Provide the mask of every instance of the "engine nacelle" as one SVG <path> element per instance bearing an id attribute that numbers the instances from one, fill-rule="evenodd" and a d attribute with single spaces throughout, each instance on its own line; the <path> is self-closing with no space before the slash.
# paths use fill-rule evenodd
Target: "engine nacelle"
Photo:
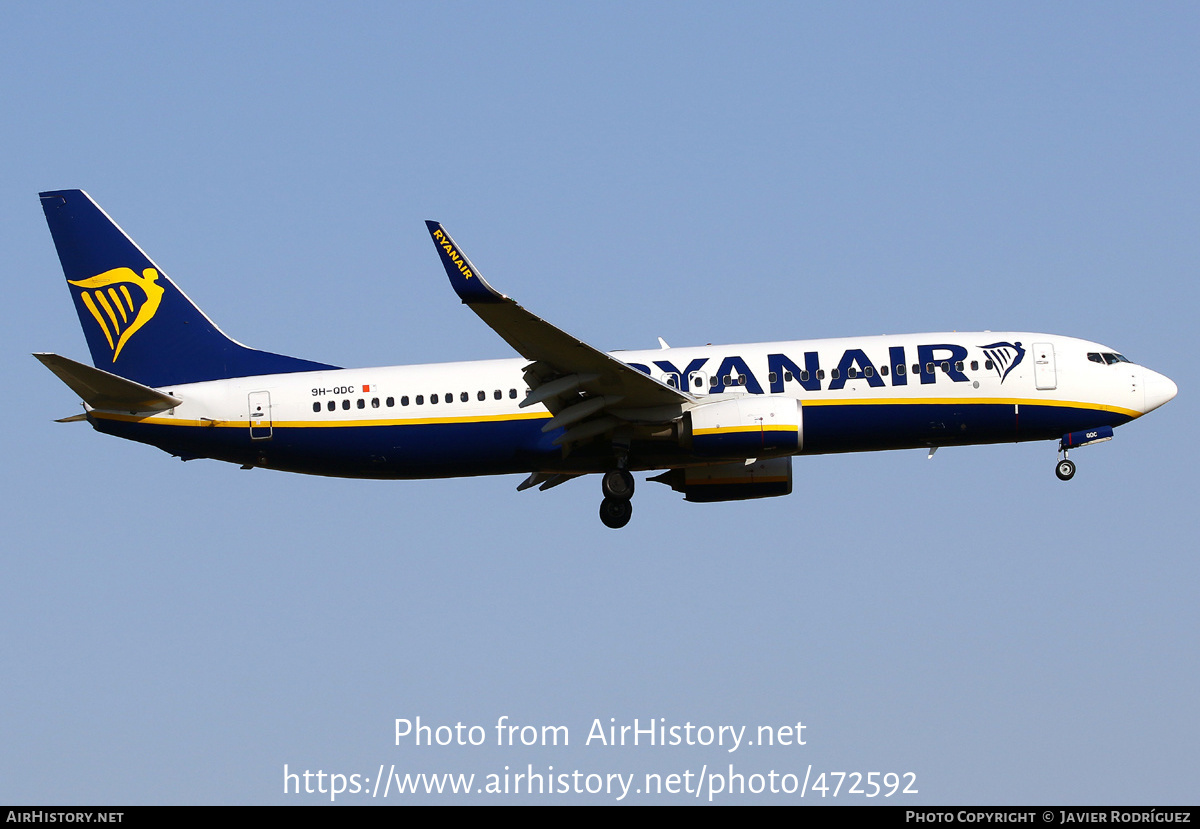
<path id="1" fill-rule="evenodd" d="M 685 448 L 699 455 L 733 458 L 758 458 L 766 456 L 797 453 L 802 447 L 802 416 L 800 402 L 795 398 L 779 396 L 741 395 L 728 399 L 702 404 L 684 413 L 682 441 Z"/>
<path id="2" fill-rule="evenodd" d="M 791 457 L 786 456 L 757 461 L 748 465 L 743 462 L 726 463 L 669 470 L 649 480 L 667 484 L 675 491 L 684 493 L 687 501 L 704 503 L 781 496 L 792 492 Z"/>

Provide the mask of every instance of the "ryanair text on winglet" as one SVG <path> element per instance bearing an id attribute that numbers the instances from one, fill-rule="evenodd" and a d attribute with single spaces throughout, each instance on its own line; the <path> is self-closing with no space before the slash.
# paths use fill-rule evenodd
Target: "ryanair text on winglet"
<path id="1" fill-rule="evenodd" d="M 440 228 L 432 232 L 436 242 L 445 252 L 447 256 L 456 266 L 465 279 L 470 279 L 473 275 L 472 271 L 467 267 L 465 259 L 460 255 L 454 246 Z"/>

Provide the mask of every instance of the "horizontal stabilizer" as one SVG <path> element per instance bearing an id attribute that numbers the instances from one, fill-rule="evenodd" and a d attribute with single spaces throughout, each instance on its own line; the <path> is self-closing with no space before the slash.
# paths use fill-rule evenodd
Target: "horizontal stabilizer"
<path id="1" fill-rule="evenodd" d="M 181 400 L 151 388 L 108 372 L 50 353 L 34 353 L 35 357 L 81 397 L 87 405 L 94 409 L 128 412 L 157 412 L 170 409 L 180 404 Z"/>

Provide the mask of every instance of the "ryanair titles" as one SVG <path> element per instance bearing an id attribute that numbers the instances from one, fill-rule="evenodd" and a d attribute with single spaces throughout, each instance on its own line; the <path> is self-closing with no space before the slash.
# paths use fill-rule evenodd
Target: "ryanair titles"
<path id="1" fill-rule="evenodd" d="M 441 229 L 435 229 L 432 234 L 436 244 L 443 250 L 445 256 L 459 271 L 463 275 L 465 279 L 469 279 L 474 275 L 469 267 L 465 258 L 457 250 L 454 245 L 444 233 Z"/>
<path id="2" fill-rule="evenodd" d="M 1002 383 L 1025 356 L 1021 344 L 995 343 L 980 347 L 982 353 L 969 362 L 969 348 L 957 344 L 938 343 L 916 345 L 914 355 L 904 346 L 890 346 L 886 360 L 877 364 L 860 348 L 845 349 L 835 367 L 823 368 L 819 351 L 805 351 L 801 363 L 782 353 L 767 354 L 767 383 L 771 394 L 783 394 L 787 381 L 796 382 L 807 391 L 840 390 L 851 380 L 865 381 L 870 388 L 916 384 L 926 385 L 938 382 L 939 375 L 953 382 L 971 382 L 965 370 L 979 371 L 981 362 L 984 371 L 996 374 Z M 703 357 L 691 360 L 686 366 L 678 366 L 667 360 L 654 360 L 653 365 L 667 376 L 667 382 L 684 390 L 701 393 L 719 393 L 732 386 L 753 394 L 766 394 L 759 378 L 741 356 L 731 355 L 719 359 Z M 994 356 L 999 350 L 1014 357 L 1001 366 Z M 631 362 L 629 365 L 648 374 L 654 373 L 650 366 Z M 910 364 L 910 355 L 917 359 Z"/>

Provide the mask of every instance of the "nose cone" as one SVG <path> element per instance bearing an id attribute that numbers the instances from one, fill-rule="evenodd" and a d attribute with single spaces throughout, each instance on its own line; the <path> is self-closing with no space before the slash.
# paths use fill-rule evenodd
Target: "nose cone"
<path id="1" fill-rule="evenodd" d="M 1176 396 L 1178 389 L 1174 382 L 1162 374 L 1146 369 L 1144 373 L 1145 412 L 1149 412 L 1161 406 L 1171 400 Z"/>

